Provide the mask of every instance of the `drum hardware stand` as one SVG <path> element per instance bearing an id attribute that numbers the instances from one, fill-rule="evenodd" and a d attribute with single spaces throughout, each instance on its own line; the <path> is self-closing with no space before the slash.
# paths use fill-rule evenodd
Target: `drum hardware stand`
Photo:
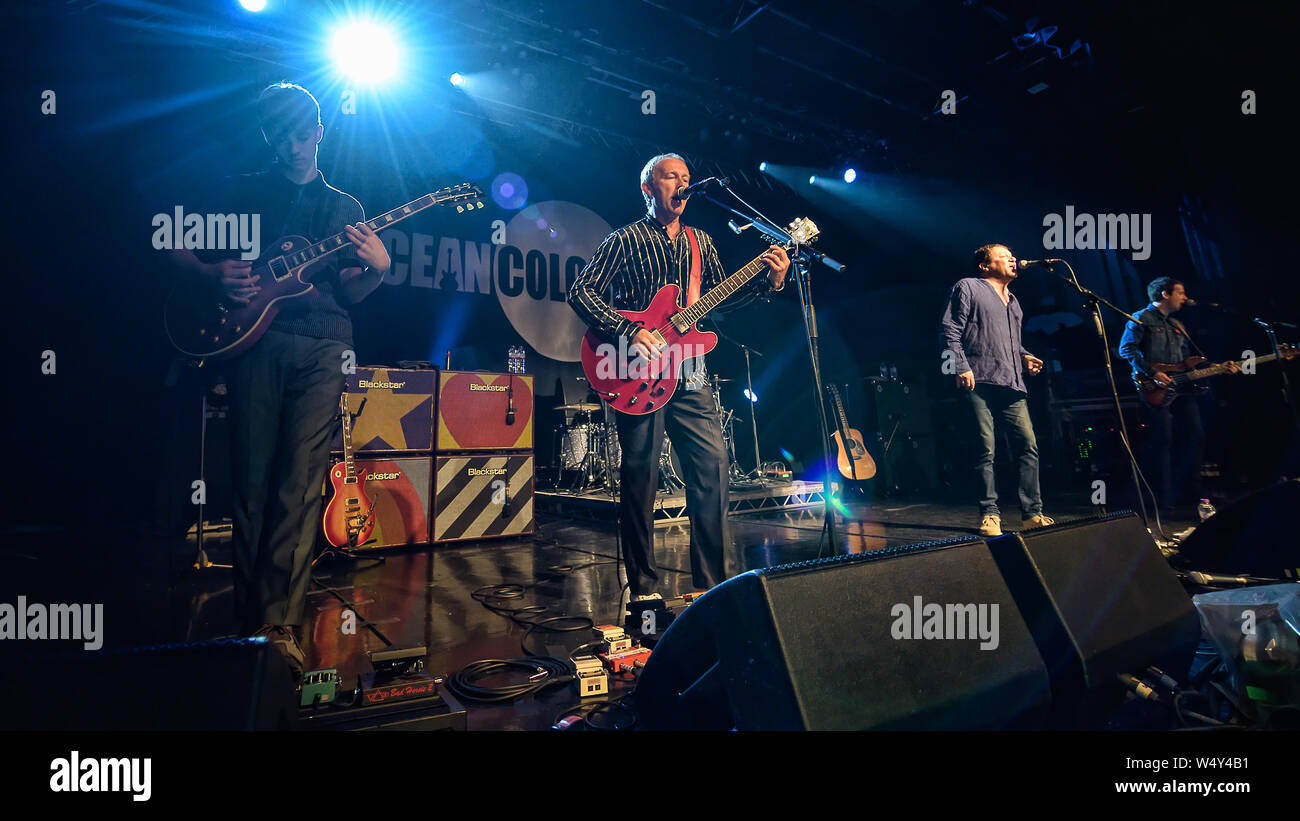
<path id="1" fill-rule="evenodd" d="M 762 462 L 757 431 L 756 414 L 756 399 L 753 389 L 750 353 L 761 357 L 765 356 L 761 352 L 729 337 L 718 330 L 715 322 L 714 328 L 720 337 L 742 350 L 745 359 L 746 371 L 746 383 L 747 397 L 750 403 L 750 415 L 755 457 L 755 468 L 747 473 L 741 472 L 735 464 L 734 447 L 734 435 L 729 441 L 732 450 L 733 470 L 733 478 L 748 481 L 752 480 L 764 485 L 768 484 L 762 473 Z"/>
<path id="2" fill-rule="evenodd" d="M 199 372 L 200 391 L 201 395 L 199 466 L 199 479 L 202 490 L 197 507 L 196 536 L 196 553 L 193 567 L 200 571 L 215 567 L 230 569 L 231 565 L 213 563 L 206 553 L 204 546 L 204 524 L 206 493 L 206 444 L 208 409 L 207 397 L 209 388 L 206 377 L 206 372 L 202 370 L 206 362 L 203 358 L 189 360 L 188 364 Z"/>

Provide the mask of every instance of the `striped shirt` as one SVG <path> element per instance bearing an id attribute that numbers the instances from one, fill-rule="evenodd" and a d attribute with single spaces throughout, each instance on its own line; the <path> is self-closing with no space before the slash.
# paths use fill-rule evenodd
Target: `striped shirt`
<path id="1" fill-rule="evenodd" d="M 648 215 L 639 221 L 618 229 L 606 237 L 569 289 L 568 303 L 587 325 L 610 338 L 633 335 L 638 327 L 614 310 L 642 311 L 648 308 L 653 296 L 668 283 L 680 285 L 683 302 L 689 285 L 691 252 L 685 231 L 679 231 L 675 239 L 669 239 L 667 229 L 652 216 Z M 702 230 L 691 228 L 697 238 L 702 258 L 700 294 L 704 295 L 727 278 L 711 238 Z M 734 309 L 771 290 L 770 281 L 766 275 L 759 275 L 724 303 L 728 309 Z"/>

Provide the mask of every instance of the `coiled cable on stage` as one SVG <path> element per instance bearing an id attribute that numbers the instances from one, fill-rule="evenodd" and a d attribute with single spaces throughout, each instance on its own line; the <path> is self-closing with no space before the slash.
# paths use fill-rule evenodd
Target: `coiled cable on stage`
<path id="1" fill-rule="evenodd" d="M 511 701 L 556 685 L 569 683 L 575 679 L 572 667 L 565 661 L 551 657 L 537 656 L 510 660 L 489 659 L 472 662 L 459 669 L 448 678 L 447 686 L 457 696 L 466 701 L 482 703 L 497 703 Z M 478 682 L 513 671 L 527 674 L 527 679 L 516 683 L 488 686 Z"/>

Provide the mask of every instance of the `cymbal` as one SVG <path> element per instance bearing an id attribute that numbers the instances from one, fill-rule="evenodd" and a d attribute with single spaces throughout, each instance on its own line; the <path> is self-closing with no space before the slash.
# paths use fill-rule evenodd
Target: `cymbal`
<path id="1" fill-rule="evenodd" d="M 554 410 L 561 411 L 588 412 L 595 412 L 600 410 L 600 404 L 596 403 L 575 403 L 555 407 Z"/>

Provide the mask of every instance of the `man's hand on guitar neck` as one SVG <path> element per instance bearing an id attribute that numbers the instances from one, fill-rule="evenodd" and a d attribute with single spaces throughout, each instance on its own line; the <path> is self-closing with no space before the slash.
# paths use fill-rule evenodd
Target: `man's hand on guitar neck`
<path id="1" fill-rule="evenodd" d="M 1173 380 L 1163 372 L 1159 371 L 1154 373 L 1152 378 L 1160 387 L 1166 387 L 1173 384 Z"/>
<path id="2" fill-rule="evenodd" d="M 769 270 L 768 277 L 773 290 L 780 290 L 784 285 L 785 278 L 790 265 L 790 261 L 785 249 L 777 245 L 772 245 L 766 253 L 762 255 L 763 261 L 767 263 Z"/>

